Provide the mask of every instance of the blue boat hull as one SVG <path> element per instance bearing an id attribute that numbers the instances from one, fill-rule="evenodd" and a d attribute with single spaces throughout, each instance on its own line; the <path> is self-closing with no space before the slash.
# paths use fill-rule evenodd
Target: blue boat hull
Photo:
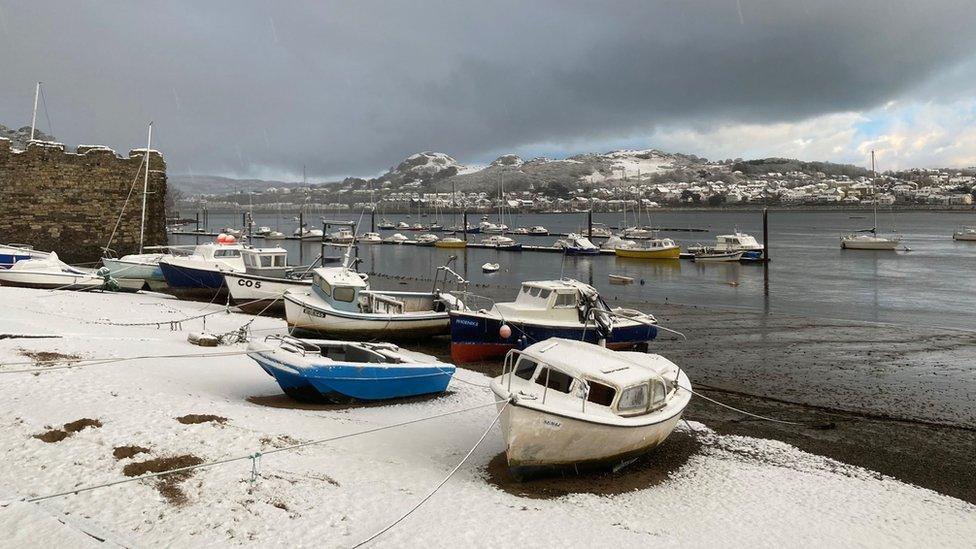
<path id="1" fill-rule="evenodd" d="M 251 356 L 265 371 L 274 378 L 285 393 L 299 400 L 321 400 L 340 402 L 350 400 L 382 400 L 409 397 L 444 392 L 455 371 L 454 366 L 444 364 L 385 367 L 381 365 L 335 363 L 313 368 L 295 369 L 264 356 L 255 354 Z"/>
<path id="2" fill-rule="evenodd" d="M 192 268 L 172 265 L 166 262 L 160 262 L 159 266 L 166 281 L 169 292 L 181 298 L 210 301 L 226 297 L 228 293 L 222 272 L 213 270 Z"/>
<path id="3" fill-rule="evenodd" d="M 598 343 L 600 336 L 598 331 L 592 324 L 588 327 L 557 327 L 546 325 L 520 323 L 498 319 L 452 312 L 450 316 L 451 346 L 451 356 L 454 361 L 460 363 L 482 360 L 504 356 L 511 349 L 522 349 L 531 344 L 554 337 Z M 629 326 L 615 326 L 606 342 L 608 347 L 619 349 L 631 348 L 655 339 L 657 335 L 657 328 L 644 324 Z M 503 323 L 511 328 L 511 337 L 503 338 L 500 334 L 500 329 Z"/>
<path id="4" fill-rule="evenodd" d="M 582 256 L 599 255 L 601 250 L 597 249 L 579 248 L 569 247 L 565 247 L 564 250 L 565 255 L 576 256 Z"/>

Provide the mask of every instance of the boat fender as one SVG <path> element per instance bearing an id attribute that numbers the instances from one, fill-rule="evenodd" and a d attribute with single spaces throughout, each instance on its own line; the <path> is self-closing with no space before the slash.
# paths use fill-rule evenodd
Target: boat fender
<path id="1" fill-rule="evenodd" d="M 510 338 L 512 334 L 511 328 L 507 324 L 503 324 L 499 329 L 499 334 L 501 338 L 506 339 Z"/>

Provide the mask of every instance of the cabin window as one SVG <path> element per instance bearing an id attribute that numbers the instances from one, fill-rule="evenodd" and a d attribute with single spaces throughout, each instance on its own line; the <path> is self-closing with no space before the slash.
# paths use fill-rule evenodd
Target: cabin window
<path id="1" fill-rule="evenodd" d="M 621 412 L 632 412 L 641 411 L 647 408 L 648 402 L 648 388 L 647 384 L 643 384 L 636 386 L 630 387 L 624 390 L 621 395 L 618 404 L 618 410 Z"/>
<path id="2" fill-rule="evenodd" d="M 318 283 L 319 287 L 323 293 L 327 296 L 332 296 L 332 290 L 331 286 L 325 279 L 319 278 Z"/>
<path id="3" fill-rule="evenodd" d="M 667 392 L 665 385 L 657 380 L 651 381 L 651 408 L 657 408 L 664 405 Z"/>
<path id="4" fill-rule="evenodd" d="M 214 253 L 214 257 L 240 257 L 241 255 L 240 250 L 229 250 L 226 249 L 222 250 L 216 250 Z"/>
<path id="5" fill-rule="evenodd" d="M 278 254 L 274 256 L 274 266 L 277 267 L 285 267 L 286 265 L 286 255 Z"/>
<path id="6" fill-rule="evenodd" d="M 537 362 L 521 356 L 515 368 L 515 376 L 528 380 L 531 379 L 534 372 L 537 366 Z"/>
<path id="7" fill-rule="evenodd" d="M 245 266 L 249 267 L 254 266 L 253 263 L 253 257 L 249 255 L 244 255 L 243 259 Z"/>
<path id="8" fill-rule="evenodd" d="M 529 293 L 532 297 L 538 297 L 541 289 L 537 287 L 531 287 Z"/>
<path id="9" fill-rule="evenodd" d="M 610 407 L 616 394 L 615 388 L 600 383 L 588 380 L 589 389 L 589 393 L 587 397 L 587 401 L 592 403 Z"/>
<path id="10" fill-rule="evenodd" d="M 261 267 L 266 267 L 264 268 L 271 267 L 272 265 L 273 260 L 272 256 L 261 256 Z"/>
<path id="11" fill-rule="evenodd" d="M 355 288 L 351 287 L 343 287 L 335 287 L 334 290 L 333 296 L 336 301 L 348 302 L 352 302 L 355 297 Z"/>
<path id="12" fill-rule="evenodd" d="M 539 295 L 540 298 L 544 300 L 548 298 L 551 293 L 551 290 L 545 289 L 541 289 Z"/>
<path id="13" fill-rule="evenodd" d="M 547 367 L 541 369 L 539 374 L 536 379 L 536 383 L 564 393 L 569 393 L 573 378 L 567 374 Z"/>
<path id="14" fill-rule="evenodd" d="M 558 293 L 556 298 L 555 307 L 575 308 L 576 304 L 576 297 L 574 293 Z"/>
<path id="15" fill-rule="evenodd" d="M 525 294 L 529 294 L 530 292 L 530 287 L 528 286 L 523 286 L 522 289 L 521 293 Z"/>

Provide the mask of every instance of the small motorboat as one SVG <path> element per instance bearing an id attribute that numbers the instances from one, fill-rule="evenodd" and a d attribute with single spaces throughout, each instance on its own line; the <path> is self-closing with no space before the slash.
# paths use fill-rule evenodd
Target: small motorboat
<path id="1" fill-rule="evenodd" d="M 218 233 L 221 233 L 232 236 L 235 238 L 241 238 L 243 231 L 229 227 L 225 227 L 218 230 Z"/>
<path id="2" fill-rule="evenodd" d="M 976 226 L 964 226 L 958 231 L 954 232 L 953 239 L 957 241 L 976 241 Z"/>
<path id="3" fill-rule="evenodd" d="M 255 236 L 266 236 L 272 232 L 271 228 L 267 226 L 261 226 L 254 231 Z"/>
<path id="4" fill-rule="evenodd" d="M 529 229 L 529 235 L 540 236 L 549 236 L 549 230 L 543 226 L 534 226 Z"/>
<path id="5" fill-rule="evenodd" d="M 468 242 L 456 237 L 445 237 L 435 242 L 434 246 L 438 248 L 466 248 Z"/>
<path id="6" fill-rule="evenodd" d="M 609 238 L 614 235 L 611 230 L 603 223 L 593 223 L 590 228 L 581 229 L 578 233 L 585 235 L 590 234 L 592 238 Z"/>
<path id="7" fill-rule="evenodd" d="M 235 272 L 225 271 L 223 275 L 227 289 L 230 295 L 230 302 L 245 311 L 254 314 L 280 314 L 284 312 L 282 297 L 285 291 L 296 288 L 306 288 L 310 286 L 311 266 L 299 267 L 288 267 L 287 262 L 287 251 L 282 248 L 246 248 L 241 251 L 245 268 L 244 272 Z"/>
<path id="8" fill-rule="evenodd" d="M 481 233 L 490 234 L 502 234 L 508 230 L 508 226 L 502 223 L 496 224 L 486 220 L 484 220 L 479 224 L 479 228 Z"/>
<path id="9" fill-rule="evenodd" d="M 439 237 L 433 234 L 429 233 L 425 233 L 418 236 L 416 242 L 418 246 L 434 246 L 439 239 Z"/>
<path id="10" fill-rule="evenodd" d="M 692 256 L 693 261 L 701 263 L 710 262 L 737 262 L 741 260 L 743 256 L 743 251 L 738 251 L 732 252 L 716 250 L 712 248 L 703 247 L 698 249 Z"/>
<path id="11" fill-rule="evenodd" d="M 532 475 L 560 469 L 617 468 L 624 466 L 662 443 L 674 430 L 691 398 L 691 386 L 687 375 L 674 363 L 660 355 L 635 352 L 620 352 L 578 341 L 555 338 L 529 345 L 524 351 L 510 351 L 506 357 L 502 375 L 493 379 L 490 385 L 502 411 L 501 424 L 509 470 L 520 481 Z"/>
<path id="12" fill-rule="evenodd" d="M 524 227 L 516 227 L 512 232 L 513 234 L 520 235 L 529 235 L 529 229 Z"/>
<path id="13" fill-rule="evenodd" d="M 720 235 L 716 236 L 716 242 L 714 246 L 707 247 L 719 252 L 733 252 L 742 251 L 744 258 L 755 260 L 761 259 L 764 249 L 764 245 L 756 240 L 756 238 L 748 234 L 735 230 L 733 234 Z M 707 246 L 698 246 L 688 247 L 688 252 L 694 254 Z"/>
<path id="14" fill-rule="evenodd" d="M 294 232 L 294 236 L 298 237 L 302 240 L 321 240 L 323 236 L 323 231 L 320 229 L 308 229 L 303 227 L 299 227 Z"/>
<path id="15" fill-rule="evenodd" d="M 419 223 L 415 223 L 411 226 L 410 226 L 408 230 L 413 231 L 426 231 L 427 229 L 423 224 L 418 222 Z"/>
<path id="16" fill-rule="evenodd" d="M 505 236 L 497 235 L 492 235 L 482 239 L 481 245 L 491 248 L 498 250 L 509 251 L 520 251 L 522 248 L 522 244 L 517 242 L 513 239 Z"/>
<path id="17" fill-rule="evenodd" d="M 654 238 L 656 231 L 650 228 L 633 226 L 635 227 L 624 228 L 621 234 L 624 238 L 628 239 L 641 240 Z"/>
<path id="18" fill-rule="evenodd" d="M 332 244 L 345 246 L 355 241 L 355 234 L 348 228 L 343 228 L 339 230 L 328 234 L 326 240 Z"/>
<path id="19" fill-rule="evenodd" d="M 443 226 L 439 223 L 435 221 L 435 222 L 429 225 L 428 230 L 431 232 L 442 232 L 445 230 Z"/>
<path id="20" fill-rule="evenodd" d="M 455 371 L 455 366 L 441 362 L 433 357 L 405 349 L 389 343 L 365 343 L 296 338 L 288 336 L 270 336 L 263 341 L 250 341 L 247 354 L 267 373 L 272 376 L 287 395 L 301 401 L 347 402 L 351 400 L 382 400 L 440 393 L 445 391 Z"/>
<path id="21" fill-rule="evenodd" d="M 282 240 L 286 239 L 286 235 L 282 232 L 273 230 L 269 232 L 269 233 L 265 235 L 265 239 L 272 240 Z"/>
<path id="22" fill-rule="evenodd" d="M 600 249 L 596 246 L 587 238 L 581 235 L 575 233 L 571 233 L 565 237 L 556 241 L 555 246 L 562 249 L 565 255 L 596 255 L 600 254 Z"/>
<path id="23" fill-rule="evenodd" d="M 159 260 L 159 266 L 171 291 L 181 297 L 213 299 L 221 295 L 226 295 L 226 287 L 223 273 L 246 272 L 243 257 L 244 246 L 233 241 L 218 237 L 218 242 L 201 244 L 194 247 L 193 255 L 185 256 L 168 256 Z"/>
<path id="24" fill-rule="evenodd" d="M 634 278 L 628 276 L 616 274 L 608 274 L 609 283 L 616 285 L 623 285 L 630 284 L 634 283 Z"/>
<path id="25" fill-rule="evenodd" d="M 97 271 L 73 267 L 61 261 L 55 252 L 50 252 L 46 257 L 16 261 L 9 269 L 0 269 L 0 286 L 5 286 L 42 289 L 53 289 L 83 291 L 102 289 L 133 292 L 141 289 L 145 282 L 140 279 L 123 278 L 115 279 L 106 268 Z"/>
<path id="26" fill-rule="evenodd" d="M 386 218 L 382 218 L 382 220 L 375 226 L 381 230 L 391 230 L 396 228 L 395 224 Z"/>
<path id="27" fill-rule="evenodd" d="M 113 277 L 122 278 L 143 279 L 153 287 L 165 286 L 165 278 L 159 265 L 160 261 L 165 258 L 174 257 L 170 254 L 156 253 L 142 254 L 131 254 L 116 258 L 102 257 L 102 264 L 109 270 Z"/>
<path id="28" fill-rule="evenodd" d="M 357 241 L 361 244 L 382 244 L 382 239 L 379 233 L 373 232 L 367 232 L 357 238 Z"/>
<path id="29" fill-rule="evenodd" d="M 619 246 L 614 249 L 615 254 L 619 257 L 641 259 L 679 259 L 680 255 L 680 248 L 671 238 L 653 238 L 645 240 L 641 245 L 623 245 Z"/>
<path id="30" fill-rule="evenodd" d="M 410 225 L 407 223 L 403 221 L 397 223 L 396 228 L 396 229 L 401 230 L 410 230 Z"/>
<path id="31" fill-rule="evenodd" d="M 429 292 L 380 291 L 371 289 L 367 281 L 351 267 L 351 262 L 347 260 L 345 265 L 340 267 L 321 267 L 313 270 L 311 287 L 304 289 L 284 292 L 286 318 L 288 326 L 333 337 L 376 338 L 383 340 L 427 337 L 448 333 L 450 329 L 449 311 L 464 310 L 464 304 L 450 293 L 439 289 L 439 284 L 447 284 L 447 273 L 454 275 L 460 284 L 466 283 L 446 265 L 438 268 L 433 290 Z"/>
<path id="32" fill-rule="evenodd" d="M 496 272 L 500 270 L 500 264 L 496 263 L 487 262 L 481 266 L 484 273 L 492 273 Z"/>
<path id="33" fill-rule="evenodd" d="M 394 233 L 394 234 L 384 239 L 383 242 L 389 244 L 402 244 L 410 240 L 406 236 L 401 233 Z"/>
<path id="34" fill-rule="evenodd" d="M 504 356 L 509 350 L 554 337 L 578 340 L 594 343 L 604 340 L 608 346 L 618 349 L 631 349 L 643 345 L 656 338 L 658 332 L 654 316 L 633 309 L 611 308 L 592 286 L 570 279 L 523 282 L 514 302 L 496 303 L 489 309 L 470 310 L 466 307 L 450 311 L 451 355 L 455 362 L 468 362 Z"/>

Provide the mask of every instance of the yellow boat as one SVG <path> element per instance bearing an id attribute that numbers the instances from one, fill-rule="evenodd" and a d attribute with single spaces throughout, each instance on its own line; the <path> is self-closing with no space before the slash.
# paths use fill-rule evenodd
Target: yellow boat
<path id="1" fill-rule="evenodd" d="M 447 237 L 434 242 L 434 246 L 438 248 L 466 248 L 467 242 L 461 239 L 453 237 Z"/>
<path id="2" fill-rule="evenodd" d="M 653 239 L 646 241 L 646 245 L 636 245 L 632 246 L 616 247 L 614 251 L 617 257 L 644 259 L 679 259 L 680 255 L 680 247 L 674 243 L 671 239 L 666 238 L 664 239 Z"/>

